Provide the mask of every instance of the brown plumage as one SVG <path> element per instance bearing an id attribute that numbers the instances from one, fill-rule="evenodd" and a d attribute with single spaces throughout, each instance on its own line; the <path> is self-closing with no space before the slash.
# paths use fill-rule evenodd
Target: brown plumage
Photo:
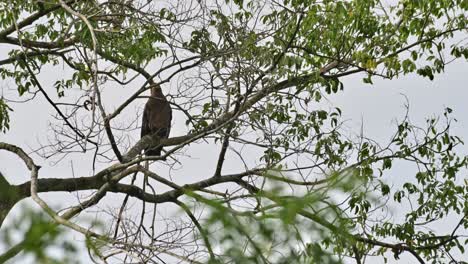
<path id="1" fill-rule="evenodd" d="M 170 105 L 161 90 L 160 85 L 154 85 L 151 89 L 151 98 L 149 98 L 145 106 L 143 114 L 141 133 L 141 137 L 148 135 L 152 135 L 157 134 L 161 138 L 168 138 L 171 129 L 172 111 Z M 161 154 L 162 146 L 145 149 L 145 155 L 150 156 L 158 156 Z"/>

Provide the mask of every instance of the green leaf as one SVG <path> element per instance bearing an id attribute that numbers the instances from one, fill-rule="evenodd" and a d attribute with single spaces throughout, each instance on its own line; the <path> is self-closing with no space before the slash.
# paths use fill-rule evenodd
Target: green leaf
<path id="1" fill-rule="evenodd" d="M 10 121 L 9 112 L 14 110 L 8 106 L 5 102 L 3 98 L 0 98 L 0 132 L 1 132 L 5 133 L 10 127 Z"/>

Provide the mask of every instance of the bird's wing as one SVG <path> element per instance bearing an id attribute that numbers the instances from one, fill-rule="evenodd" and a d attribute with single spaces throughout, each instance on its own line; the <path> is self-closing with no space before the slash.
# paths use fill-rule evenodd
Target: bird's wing
<path id="1" fill-rule="evenodd" d="M 167 127 L 167 131 L 166 138 L 168 138 L 170 133 L 172 122 L 171 124 L 172 120 L 172 110 L 169 104 L 168 105 L 168 115 L 169 119 L 168 117 L 169 121 Z"/>

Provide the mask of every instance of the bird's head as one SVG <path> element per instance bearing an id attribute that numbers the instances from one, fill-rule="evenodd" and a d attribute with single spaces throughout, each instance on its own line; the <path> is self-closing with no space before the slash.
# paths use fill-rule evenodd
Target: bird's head
<path id="1" fill-rule="evenodd" d="M 150 86 L 151 92 L 151 96 L 160 96 L 162 93 L 161 88 L 159 84 L 154 84 Z"/>

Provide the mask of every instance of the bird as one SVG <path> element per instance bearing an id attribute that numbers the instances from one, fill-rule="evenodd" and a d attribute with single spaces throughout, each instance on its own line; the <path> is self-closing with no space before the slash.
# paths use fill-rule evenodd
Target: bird
<path id="1" fill-rule="evenodd" d="M 171 128 L 172 114 L 172 110 L 169 103 L 166 98 L 162 91 L 160 86 L 156 84 L 151 86 L 151 95 L 146 104 L 144 110 L 142 120 L 141 134 L 141 138 L 147 135 L 153 135 L 157 134 L 160 139 L 168 138 Z M 146 156 L 160 156 L 162 148 L 162 146 L 158 146 L 154 147 L 145 148 L 144 152 Z"/>

